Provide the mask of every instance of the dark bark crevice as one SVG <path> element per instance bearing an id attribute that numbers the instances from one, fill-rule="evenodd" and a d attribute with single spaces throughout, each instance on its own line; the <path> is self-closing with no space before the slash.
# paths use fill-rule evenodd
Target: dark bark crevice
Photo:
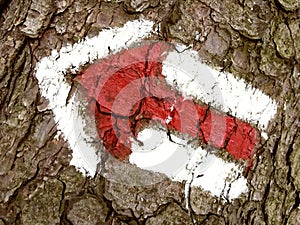
<path id="1" fill-rule="evenodd" d="M 0 0 L 0 168 L 0 224 L 67 224 L 157 224 L 167 221 L 171 224 L 283 224 L 296 225 L 300 214 L 299 210 L 300 200 L 300 182 L 298 177 L 299 133 L 299 57 L 297 53 L 298 43 L 294 22 L 300 21 L 299 9 L 289 10 L 279 1 L 257 1 L 253 3 L 242 1 L 190 1 L 141 1 L 140 5 L 130 4 L 134 1 L 65 1 L 61 3 L 54 1 L 18 1 Z M 268 131 L 269 138 L 262 143 L 257 150 L 253 167 L 247 174 L 250 192 L 233 201 L 224 202 L 198 189 L 191 190 L 189 210 L 185 209 L 185 202 L 181 184 L 164 180 L 150 187 L 131 187 L 115 183 L 99 174 L 95 178 L 85 177 L 69 165 L 71 157 L 67 144 L 57 131 L 52 112 L 42 105 L 48 105 L 38 92 L 38 85 L 34 75 L 35 64 L 43 57 L 49 55 L 54 47 L 58 50 L 67 43 L 75 43 L 86 36 L 93 36 L 103 29 L 113 26 L 120 26 L 130 19 L 149 18 L 161 24 L 157 39 L 172 39 L 182 43 L 193 44 L 203 60 L 213 66 L 218 66 L 246 80 L 275 99 L 279 105 L 277 114 L 269 126 Z M 284 43 L 284 35 L 278 32 L 279 28 L 288 35 L 291 42 Z M 199 35 L 199 40 L 195 40 L 196 31 Z M 104 161 L 109 161 L 108 157 L 103 156 Z M 253 21 L 248 23 L 246 19 Z"/>

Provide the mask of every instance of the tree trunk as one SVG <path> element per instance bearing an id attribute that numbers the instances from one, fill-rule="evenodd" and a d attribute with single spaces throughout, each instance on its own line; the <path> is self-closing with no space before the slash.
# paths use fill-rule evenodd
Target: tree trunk
<path id="1" fill-rule="evenodd" d="M 299 132 L 300 104 L 300 3 L 295 0 L 285 1 L 281 0 L 248 2 L 239 0 L 211 1 L 207 0 L 117 1 L 98 1 L 10 0 L 0 0 L 0 122 L 1 126 L 0 135 L 0 224 L 189 224 L 286 224 L 293 225 L 300 224 L 300 162 L 300 136 Z M 277 101 L 279 110 L 267 129 L 269 138 L 260 145 L 256 152 L 252 169 L 247 174 L 249 193 L 231 202 L 213 197 L 197 188 L 192 189 L 190 195 L 190 210 L 185 209 L 184 185 L 166 179 L 150 187 L 127 187 L 98 175 L 93 178 L 84 176 L 69 164 L 71 157 L 71 151 L 63 138 L 58 134 L 52 111 L 47 109 L 47 101 L 40 95 L 34 69 L 37 62 L 42 58 L 49 55 L 53 49 L 59 49 L 68 43 L 72 44 L 87 36 L 93 37 L 103 29 L 122 25 L 127 21 L 139 18 L 152 19 L 156 24 L 161 23 L 160 38 L 170 38 L 187 45 L 192 44 L 203 60 L 213 66 L 223 67 L 227 71 L 244 79 Z M 197 32 L 201 39 L 194 39 Z"/>

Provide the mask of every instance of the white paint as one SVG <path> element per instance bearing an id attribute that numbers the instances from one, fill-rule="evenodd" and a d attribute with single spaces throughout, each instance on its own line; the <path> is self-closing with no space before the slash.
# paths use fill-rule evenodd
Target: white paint
<path id="1" fill-rule="evenodd" d="M 185 167 L 194 150 L 192 147 L 187 145 L 187 141 L 179 138 L 175 139 L 173 135 L 171 136 L 172 142 L 169 138 L 166 130 L 149 128 L 147 128 L 141 131 L 140 131 L 136 139 L 144 144 L 142 146 L 137 142 L 133 140 L 132 147 L 132 152 L 129 158 L 130 163 L 135 164 L 139 167 L 144 169 L 153 171 L 163 173 L 170 177 L 172 177 Z"/>
<path id="2" fill-rule="evenodd" d="M 85 125 L 78 104 L 73 96 L 67 105 L 65 101 L 70 90 L 70 86 L 66 83 L 63 73 L 68 69 L 75 73 L 81 65 L 108 56 L 110 52 L 108 48 L 115 53 L 150 35 L 152 31 L 153 22 L 141 20 L 127 22 L 123 27 L 100 31 L 98 36 L 86 39 L 72 46 L 68 44 L 59 51 L 53 50 L 51 56 L 43 58 L 36 66 L 36 74 L 42 95 L 49 100 L 49 108 L 53 110 L 58 129 L 62 132 L 73 151 L 73 157 L 71 163 L 81 171 L 91 175 L 95 174 L 97 165 L 100 161 L 95 148 L 88 142 L 92 141 L 84 129 Z M 165 173 L 175 180 L 181 181 L 189 179 L 187 183 L 193 186 L 199 186 L 217 196 L 226 196 L 231 200 L 247 190 L 245 177 L 240 176 L 240 169 L 232 163 L 227 163 L 213 155 L 199 148 L 195 149 L 180 137 L 172 136 L 172 143 L 163 131 L 143 130 L 138 137 L 145 144 L 143 148 L 136 143 L 133 144 L 133 153 L 130 157 L 130 161 L 144 168 Z M 229 74 L 220 73 L 201 63 L 197 53 L 191 49 L 182 53 L 170 52 L 163 66 L 163 72 L 167 80 L 171 85 L 175 79 L 179 87 L 187 96 L 192 96 L 225 112 L 229 112 L 233 115 L 257 125 L 261 130 L 265 129 L 270 119 L 275 115 L 277 107 L 275 102 L 261 92 L 250 87 L 244 81 Z M 229 189 L 225 180 L 232 180 L 231 186 L 235 188 Z M 200 174 L 205 171 L 204 177 L 195 178 Z M 174 157 L 181 160 L 174 164 Z M 173 118 L 167 117 L 165 121 L 169 121 Z M 147 137 L 156 136 L 154 140 Z M 177 48 L 185 48 L 179 44 Z"/>
<path id="3" fill-rule="evenodd" d="M 140 41 L 141 39 L 150 35 L 152 31 L 153 22 L 142 20 L 128 21 L 123 27 L 105 30 L 99 33 L 99 35 L 92 38 L 88 38 L 76 44 L 62 47 L 60 51 L 53 50 L 51 56 L 43 58 L 36 66 L 36 73 L 41 93 L 49 102 L 49 108 L 53 111 L 57 125 L 57 129 L 61 131 L 73 151 L 71 164 L 75 166 L 82 172 L 86 172 L 92 176 L 95 174 L 97 165 L 100 161 L 99 157 L 96 153 L 96 149 L 89 143 L 91 140 L 84 130 L 84 120 L 78 112 L 78 105 L 72 97 L 66 106 L 66 101 L 70 88 L 65 79 L 63 73 L 70 68 L 72 72 L 76 72 L 80 66 L 88 62 L 92 62 L 96 59 L 106 57 L 109 53 L 108 46 L 112 52 L 117 52 L 127 47 L 133 43 Z"/>
<path id="4" fill-rule="evenodd" d="M 195 98 L 220 110 L 220 111 L 227 112 L 236 117 L 256 125 L 256 124 L 261 131 L 265 130 L 269 121 L 273 118 L 277 111 L 277 106 L 276 102 L 259 90 L 253 88 L 243 80 L 235 77 L 229 73 L 222 73 L 202 63 L 201 62 L 197 52 L 182 45 L 176 45 L 176 47 L 179 51 L 183 51 L 181 54 L 176 51 L 170 52 L 163 64 L 163 73 L 166 77 L 167 82 L 171 85 L 176 81 L 181 92 L 188 96 Z"/>
<path id="5" fill-rule="evenodd" d="M 193 178 L 190 182 L 191 186 L 199 186 L 213 194 L 213 195 L 223 197 L 229 200 L 236 198 L 241 194 L 248 190 L 247 185 L 247 181 L 242 175 L 242 168 L 240 168 L 233 163 L 228 163 L 214 155 L 209 154 L 211 164 L 205 169 L 201 167 L 201 163 L 203 163 L 208 159 L 203 159 L 203 153 L 200 151 L 207 152 L 199 148 L 195 153 L 202 156 L 202 160 L 198 155 L 199 160 L 193 162 L 193 158 L 189 164 L 190 169 L 186 169 L 176 176 L 175 180 L 181 181 L 185 179 L 192 174 Z M 197 158 L 197 154 L 193 157 Z"/>
<path id="6" fill-rule="evenodd" d="M 216 196 L 221 196 L 231 200 L 237 197 L 242 193 L 247 192 L 247 181 L 242 175 L 242 168 L 240 168 L 233 163 L 228 163 L 212 154 L 211 154 L 199 147 L 195 149 L 192 145 L 187 143 L 187 140 L 172 135 L 171 137 L 173 141 L 170 141 L 165 130 L 159 130 L 151 128 L 148 128 L 141 131 L 138 135 L 137 139 L 145 144 L 142 146 L 135 141 L 132 146 L 132 153 L 129 158 L 129 161 L 141 168 L 152 171 L 164 173 L 176 181 L 186 181 L 189 185 L 201 187 Z M 197 178 L 197 176 L 203 174 L 203 176 Z"/>

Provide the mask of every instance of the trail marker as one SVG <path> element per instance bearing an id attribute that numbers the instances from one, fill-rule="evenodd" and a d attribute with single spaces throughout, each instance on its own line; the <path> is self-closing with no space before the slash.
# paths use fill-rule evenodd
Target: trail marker
<path id="1" fill-rule="evenodd" d="M 53 110 L 58 127 L 73 150 L 73 157 L 71 164 L 83 171 L 87 171 L 90 175 L 94 175 L 100 159 L 96 149 L 89 143 L 93 140 L 85 131 L 85 121 L 79 112 L 79 104 L 73 95 L 67 105 L 66 101 L 70 88 L 63 74 L 68 68 L 73 73 L 78 72 L 80 66 L 91 63 L 78 79 L 87 90 L 89 106 L 95 113 L 96 129 L 106 148 L 111 154 L 122 160 L 129 157 L 129 161 L 144 169 L 164 173 L 174 180 L 187 180 L 190 185 L 199 186 L 217 196 L 223 195 L 232 200 L 247 190 L 246 180 L 241 174 L 242 169 L 233 163 L 228 163 L 200 147 L 195 147 L 188 141 L 201 138 L 202 144 L 214 147 L 215 149 L 224 148 L 236 159 L 250 160 L 260 136 L 267 137 L 264 132 L 270 119 L 276 114 L 277 104 L 262 92 L 230 74 L 222 73 L 203 64 L 195 51 L 179 44 L 173 46 L 162 42 L 141 42 L 145 37 L 149 37 L 152 32 L 153 22 L 145 20 L 128 21 L 123 27 L 100 31 L 98 36 L 86 39 L 72 46 L 63 47 L 59 52 L 53 50 L 51 56 L 43 58 L 36 66 L 36 75 L 42 95 L 49 100 L 49 108 Z M 151 126 L 152 121 L 162 126 Z M 198 179 L 196 174 L 202 174 Z"/>

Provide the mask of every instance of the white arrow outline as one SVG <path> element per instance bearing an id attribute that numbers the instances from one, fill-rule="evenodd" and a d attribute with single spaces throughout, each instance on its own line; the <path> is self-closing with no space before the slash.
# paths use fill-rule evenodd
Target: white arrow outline
<path id="1" fill-rule="evenodd" d="M 63 134 L 73 152 L 71 164 L 75 166 L 82 172 L 93 176 L 96 171 L 97 165 L 100 161 L 100 157 L 96 153 L 96 149 L 88 143 L 91 139 L 84 131 L 85 122 L 78 111 L 78 107 L 79 103 L 72 97 L 67 105 L 65 104 L 70 88 L 65 79 L 63 73 L 70 68 L 72 73 L 78 70 L 80 66 L 108 56 L 110 52 L 115 53 L 127 48 L 132 44 L 141 40 L 151 35 L 153 25 L 153 21 L 142 20 L 128 21 L 123 27 L 110 29 L 101 31 L 98 36 L 92 38 L 88 38 L 71 46 L 62 47 L 59 53 L 55 50 L 52 51 L 51 56 L 43 58 L 36 66 L 36 73 L 41 93 L 45 98 L 49 100 L 49 109 L 52 109 L 57 127 Z M 201 101 L 211 104 L 223 111 L 229 112 L 233 115 L 252 123 L 257 123 L 260 130 L 263 131 L 266 127 L 270 119 L 273 118 L 277 111 L 277 107 L 276 102 L 258 90 L 252 88 L 241 79 L 236 78 L 230 74 L 224 74 L 210 68 L 200 62 L 196 52 L 192 50 L 188 50 L 183 53 L 179 62 L 176 55 L 169 54 L 163 68 L 163 73 L 178 75 L 178 71 L 174 72 L 174 67 L 168 67 L 167 63 L 184 63 L 184 60 L 188 58 L 185 54 L 193 55 L 196 66 L 200 65 L 209 68 L 223 91 L 222 96 L 226 106 L 220 106 L 217 100 L 214 100 L 213 93 L 206 97 L 201 95 L 191 86 L 185 86 L 191 81 L 181 80 L 180 76 L 167 78 L 171 83 L 175 78 L 180 86 L 187 88 L 182 91 L 188 95 L 200 97 Z M 249 107 L 249 102 L 257 104 L 258 107 Z M 203 187 L 203 184 L 196 182 L 194 185 Z M 70 121 L 77 121 L 76 124 L 70 125 Z M 185 177 L 177 178 L 179 180 L 187 178 L 185 173 Z M 72 131 L 75 127 L 77 129 L 76 134 Z M 199 74 L 188 70 L 192 74 Z M 245 101 L 248 104 L 240 104 Z M 233 163 L 231 168 L 236 167 Z M 83 148 L 85 153 L 81 153 Z M 212 193 L 218 195 L 218 193 Z"/>

